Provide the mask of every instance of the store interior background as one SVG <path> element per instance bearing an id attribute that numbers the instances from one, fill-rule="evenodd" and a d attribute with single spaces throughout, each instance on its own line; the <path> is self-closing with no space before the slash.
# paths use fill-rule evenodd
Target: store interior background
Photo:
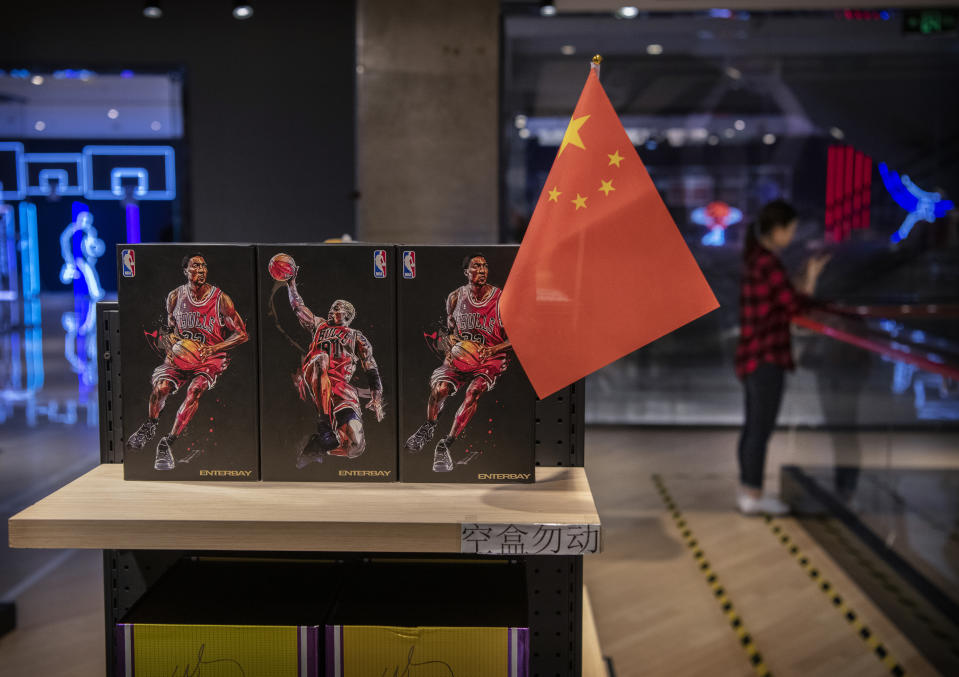
<path id="1" fill-rule="evenodd" d="M 743 3 L 719 10 L 696 2 L 675 3 L 676 12 L 616 12 L 618 5 L 588 0 L 558 2 L 555 16 L 543 16 L 540 2 L 478 0 L 467 3 L 258 1 L 249 20 L 231 17 L 230 2 L 163 1 L 163 17 L 149 20 L 139 2 L 39 0 L 0 7 L 0 149 L 37 153 L 80 153 L 85 147 L 170 147 L 176 184 L 163 200 L 5 193 L 5 216 L 22 229 L 34 205 L 39 289 L 30 302 L 41 318 L 30 330 L 17 320 L 25 299 L 3 296 L 0 332 L 0 515 L 5 519 L 98 463 L 96 387 L 85 337 L 68 335 L 64 315 L 82 316 L 91 301 L 90 287 L 60 280 L 65 262 L 60 239 L 83 201 L 104 249 L 91 263 L 106 299 L 116 297 L 114 245 L 126 240 L 134 207 L 142 241 L 314 241 L 343 236 L 381 242 L 520 242 L 594 54 L 603 53 L 602 84 L 720 303 L 720 309 L 590 376 L 587 382 L 587 467 L 610 538 L 604 562 L 629 560 L 637 545 L 621 550 L 614 537 L 638 539 L 631 486 L 617 484 L 621 473 L 648 490 L 650 472 L 706 478 L 704 509 L 733 519 L 735 429 L 742 420 L 742 392 L 731 367 L 737 334 L 738 283 L 743 233 L 761 204 L 778 196 L 794 201 L 802 216 L 798 243 L 785 253 L 787 264 L 796 268 L 814 246 L 834 251 L 817 296 L 854 306 L 959 305 L 959 209 L 931 223 L 920 221 L 901 243 L 889 242 L 906 215 L 882 182 L 879 163 L 946 199 L 959 199 L 959 44 L 955 33 L 905 32 L 903 8 L 820 9 L 821 3 Z M 955 604 L 959 602 L 959 385 L 955 380 L 805 330 L 794 337 L 798 368 L 789 381 L 769 474 L 774 489 L 782 462 L 811 463 L 866 524 Z M 917 319 L 876 317 L 868 330 L 959 364 L 959 316 L 954 312 Z M 0 547 L 0 600 L 16 600 L 62 572 L 76 552 L 8 549 Z M 839 173 L 856 195 L 830 217 L 826 182 Z M 600 636 L 626 647 L 602 612 L 616 595 L 594 592 Z M 711 231 L 703 208 L 720 201 L 723 227 Z M 9 151 L 0 167 L 5 192 L 17 179 Z M 837 148 L 870 171 L 844 175 Z"/>

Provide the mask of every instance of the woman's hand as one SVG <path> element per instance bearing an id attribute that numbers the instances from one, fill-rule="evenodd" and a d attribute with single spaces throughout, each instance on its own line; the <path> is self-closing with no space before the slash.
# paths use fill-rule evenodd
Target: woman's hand
<path id="1" fill-rule="evenodd" d="M 818 279 L 827 264 L 832 257 L 832 253 L 822 253 L 807 260 L 805 268 L 803 288 L 806 294 L 811 295 L 814 293 Z"/>

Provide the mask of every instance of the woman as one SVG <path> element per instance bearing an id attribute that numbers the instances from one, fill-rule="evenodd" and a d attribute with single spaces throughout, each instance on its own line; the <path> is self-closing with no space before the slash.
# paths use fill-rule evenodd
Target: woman
<path id="1" fill-rule="evenodd" d="M 744 266 L 740 299 L 740 335 L 735 362 L 737 376 L 745 383 L 745 421 L 739 442 L 740 487 L 737 499 L 738 509 L 747 516 L 764 513 L 778 515 L 788 513 L 788 506 L 772 496 L 763 496 L 762 489 L 768 440 L 775 426 L 782 398 L 785 371 L 795 369 L 791 354 L 790 321 L 809 307 L 816 282 L 829 257 L 822 255 L 808 260 L 798 290 L 794 288 L 778 255 L 792 242 L 798 226 L 798 215 L 795 208 L 783 200 L 776 200 L 761 208 L 757 221 L 748 231 L 744 251 Z"/>

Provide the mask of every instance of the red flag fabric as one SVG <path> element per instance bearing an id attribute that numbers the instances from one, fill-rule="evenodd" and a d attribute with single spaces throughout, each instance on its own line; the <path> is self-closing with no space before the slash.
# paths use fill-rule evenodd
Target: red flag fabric
<path id="1" fill-rule="evenodd" d="M 593 67 L 581 94 L 499 301 L 501 316 L 512 346 L 536 392 L 542 398 L 718 307 L 716 300 L 636 152 L 598 79 L 598 69 Z"/>

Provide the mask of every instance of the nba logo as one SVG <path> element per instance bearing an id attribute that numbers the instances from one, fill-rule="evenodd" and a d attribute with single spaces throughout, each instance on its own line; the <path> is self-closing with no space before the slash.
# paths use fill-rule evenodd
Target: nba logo
<path id="1" fill-rule="evenodd" d="M 413 279 L 416 275 L 415 252 L 411 250 L 405 250 L 403 253 L 403 277 L 406 279 Z"/>
<path id="2" fill-rule="evenodd" d="M 122 275 L 124 277 L 133 278 L 135 275 L 135 257 L 134 250 L 130 249 L 121 249 Z"/>
<path id="3" fill-rule="evenodd" d="M 386 278 L 387 274 L 387 269 L 386 254 L 385 250 L 379 249 L 373 251 L 373 272 L 375 278 Z"/>

